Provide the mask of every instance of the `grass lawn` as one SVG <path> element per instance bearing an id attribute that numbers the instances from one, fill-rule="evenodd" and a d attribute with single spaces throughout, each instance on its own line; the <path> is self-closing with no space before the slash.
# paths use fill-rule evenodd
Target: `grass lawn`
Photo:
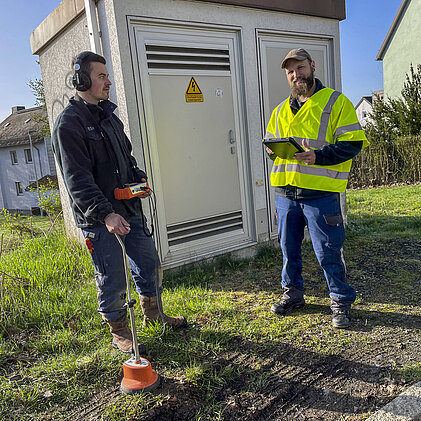
<path id="1" fill-rule="evenodd" d="M 363 420 L 421 378 L 421 185 L 348 191 L 348 223 L 345 253 L 350 283 L 357 289 L 358 298 L 353 308 L 354 321 L 349 329 L 339 330 L 332 327 L 326 282 L 309 243 L 303 244 L 304 278 L 306 282 L 306 306 L 282 318 L 271 313 L 270 307 L 281 295 L 280 276 L 282 263 L 278 247 L 263 246 L 252 260 L 234 260 L 229 254 L 211 262 L 165 273 L 163 299 L 165 311 L 171 315 L 184 314 L 190 325 L 182 331 L 162 330 L 161 323 L 142 330 L 139 306 L 135 307 L 139 338 L 147 347 L 149 360 L 162 379 L 161 386 L 154 392 L 125 396 L 119 392 L 123 363 L 127 358 L 111 348 L 111 337 L 96 312 L 96 290 L 93 272 L 87 251 L 76 244 L 67 242 L 59 229 L 48 237 L 23 235 L 23 240 L 6 231 L 7 237 L 16 246 L 2 254 L 0 261 L 0 387 L 2 391 L 0 420 L 332 420 Z"/>

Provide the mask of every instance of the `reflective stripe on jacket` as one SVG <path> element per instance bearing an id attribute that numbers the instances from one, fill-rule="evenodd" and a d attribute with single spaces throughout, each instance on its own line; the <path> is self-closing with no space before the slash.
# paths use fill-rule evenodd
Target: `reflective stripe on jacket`
<path id="1" fill-rule="evenodd" d="M 341 93 L 329 88 L 323 88 L 314 94 L 307 100 L 296 114 L 292 113 L 288 99 L 276 107 L 273 112 L 267 127 L 266 138 L 275 137 L 292 137 L 300 144 L 306 138 L 311 149 L 321 149 L 326 146 L 342 141 L 363 141 L 363 148 L 369 144 L 363 131 L 358 121 L 354 107 L 350 101 Z M 283 159 L 276 157 L 271 174 L 271 185 L 276 186 L 290 185 L 308 189 L 336 192 L 343 192 L 346 188 L 352 160 L 348 160 L 342 163 L 328 166 L 312 165 L 305 165 L 302 161 Z"/>

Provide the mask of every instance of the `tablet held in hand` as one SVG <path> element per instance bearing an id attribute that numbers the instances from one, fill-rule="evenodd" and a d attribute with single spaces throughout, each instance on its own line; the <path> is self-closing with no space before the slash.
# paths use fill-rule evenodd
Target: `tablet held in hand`
<path id="1" fill-rule="evenodd" d="M 301 152 L 305 152 L 305 149 L 300 145 L 297 142 L 293 137 L 289 137 L 287 138 L 274 138 L 264 139 L 263 144 L 270 149 L 279 157 L 285 159 L 293 159 L 295 153 Z"/>

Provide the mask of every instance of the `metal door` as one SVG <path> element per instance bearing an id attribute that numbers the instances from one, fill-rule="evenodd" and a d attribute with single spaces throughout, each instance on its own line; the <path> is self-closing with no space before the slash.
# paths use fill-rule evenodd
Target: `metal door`
<path id="1" fill-rule="evenodd" d="M 303 48 L 307 50 L 316 64 L 316 68 L 315 77 L 321 80 L 324 85 L 330 87 L 334 87 L 334 76 L 332 58 L 332 42 L 330 39 L 303 37 L 293 37 L 280 34 L 269 34 L 259 33 L 258 36 L 260 71 L 260 80 L 262 96 L 263 119 L 262 124 L 262 136 L 264 136 L 266 126 L 275 107 L 289 97 L 290 93 L 290 89 L 286 77 L 284 69 L 281 69 L 281 63 L 283 59 L 290 50 L 296 48 Z M 266 158 L 265 165 L 269 218 L 269 224 L 270 234 L 272 238 L 276 237 L 277 233 L 275 210 L 275 205 L 274 188 L 270 188 L 270 174 L 273 162 Z"/>
<path id="2" fill-rule="evenodd" d="M 246 191 L 244 187 L 245 176 L 243 135 L 236 65 L 236 34 L 178 28 L 172 28 L 139 24 L 134 26 L 134 35 L 137 46 L 137 61 L 143 94 L 141 99 L 145 109 L 145 123 L 147 130 L 147 147 L 150 152 L 150 163 L 154 178 L 155 189 L 159 191 L 161 239 L 161 256 L 171 263 L 177 260 L 241 245 L 249 240 Z M 191 82 L 194 89 L 202 94 L 203 101 L 196 96 L 190 102 L 188 93 Z"/>

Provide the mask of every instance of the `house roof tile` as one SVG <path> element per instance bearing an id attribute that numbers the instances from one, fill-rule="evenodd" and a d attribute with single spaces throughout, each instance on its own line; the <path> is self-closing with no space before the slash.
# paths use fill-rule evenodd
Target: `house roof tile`
<path id="1" fill-rule="evenodd" d="M 22 107 L 14 107 L 13 112 L 4 120 L 0 124 L 0 148 L 29 144 L 29 133 L 31 133 L 31 139 L 33 143 L 38 143 L 42 141 L 43 135 L 38 132 L 41 129 L 42 123 L 36 121 L 37 116 L 44 117 L 47 115 L 43 107 L 35 107 L 26 109 Z"/>

